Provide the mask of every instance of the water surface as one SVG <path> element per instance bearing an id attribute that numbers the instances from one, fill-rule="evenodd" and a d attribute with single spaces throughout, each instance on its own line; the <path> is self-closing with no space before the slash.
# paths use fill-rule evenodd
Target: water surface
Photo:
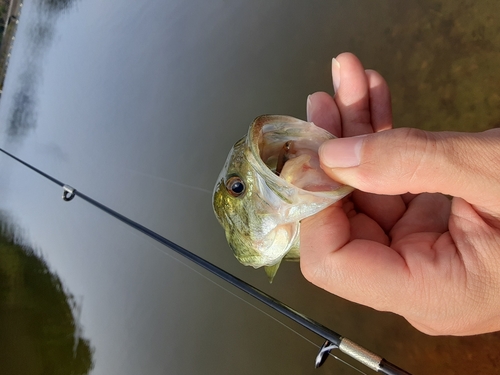
<path id="1" fill-rule="evenodd" d="M 497 333 L 472 337 L 429 337 L 418 332 L 400 317 L 359 306 L 324 292 L 304 281 L 297 264 L 284 264 L 271 286 L 262 271 L 243 267 L 234 259 L 211 209 L 211 190 L 231 145 L 244 134 L 253 118 L 263 113 L 286 114 L 304 119 L 306 95 L 319 90 L 331 92 L 330 59 L 344 50 L 356 53 L 367 67 L 381 71 L 392 89 L 395 125 L 429 129 L 478 131 L 498 126 L 500 117 L 500 21 L 495 2 L 449 1 L 308 1 L 131 1 L 73 1 L 25 0 L 0 103 L 0 146 L 88 195 L 174 241 L 415 374 L 493 373 L 500 364 L 500 338 Z M 13 374 L 56 373 L 57 357 L 76 373 L 107 374 L 355 374 L 359 373 L 331 359 L 319 370 L 313 370 L 314 357 L 321 340 L 253 301 L 79 199 L 63 203 L 59 187 L 1 155 L 0 208 L 7 229 L 1 249 L 0 327 L 16 326 L 0 337 L 0 366 Z M 37 309 L 49 317 L 53 307 L 41 303 L 38 293 L 27 274 L 40 268 L 58 296 L 62 328 L 51 337 L 39 333 L 55 325 L 29 314 Z M 56 341 L 62 349 L 54 357 L 45 354 Z M 285 323 L 291 330 L 277 322 L 267 314 Z"/>

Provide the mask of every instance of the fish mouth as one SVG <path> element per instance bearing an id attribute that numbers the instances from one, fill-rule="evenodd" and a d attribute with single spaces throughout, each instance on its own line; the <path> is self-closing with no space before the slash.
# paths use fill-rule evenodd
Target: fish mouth
<path id="1" fill-rule="evenodd" d="M 261 174 L 264 178 L 280 185 L 292 185 L 294 189 L 304 190 L 314 194 L 330 193 L 342 188 L 343 185 L 331 179 L 322 169 L 320 165 L 318 151 L 321 144 L 327 140 L 335 138 L 331 133 L 311 123 L 287 116 L 273 115 L 266 115 L 255 118 L 248 136 L 248 142 L 250 149 L 250 161 L 253 165 L 257 173 Z"/>

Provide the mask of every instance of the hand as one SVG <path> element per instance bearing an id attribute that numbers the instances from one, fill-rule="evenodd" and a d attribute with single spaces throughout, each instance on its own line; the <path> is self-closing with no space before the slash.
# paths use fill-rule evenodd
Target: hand
<path id="1" fill-rule="evenodd" d="M 301 223 L 301 270 L 308 280 L 330 292 L 347 299 L 376 309 L 400 314 L 419 330 L 429 334 L 469 335 L 500 330 L 500 128 L 481 133 L 427 132 L 415 129 L 391 129 L 392 123 L 389 88 L 383 78 L 376 71 L 365 70 L 357 58 L 351 54 L 341 54 L 332 63 L 332 74 L 336 94 L 334 98 L 325 93 L 318 92 L 310 96 L 307 103 L 309 120 L 342 138 L 325 142 L 320 149 L 320 160 L 324 171 L 332 178 L 357 189 L 351 196 Z"/>

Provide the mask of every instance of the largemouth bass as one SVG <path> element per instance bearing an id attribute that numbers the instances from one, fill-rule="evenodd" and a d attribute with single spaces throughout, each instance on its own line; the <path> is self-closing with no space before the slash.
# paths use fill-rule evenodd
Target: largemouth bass
<path id="1" fill-rule="evenodd" d="M 299 237 L 300 221 L 324 209 L 347 195 L 354 189 L 349 186 L 342 185 L 330 179 L 320 168 L 318 153 L 319 146 L 325 141 L 336 137 L 311 123 L 287 116 L 266 115 L 256 118 L 250 127 L 247 135 L 234 144 L 215 185 L 213 196 L 213 206 L 215 214 L 223 227 L 229 244 L 239 262 L 255 268 L 264 267 L 271 283 L 282 260 L 299 260 Z"/>

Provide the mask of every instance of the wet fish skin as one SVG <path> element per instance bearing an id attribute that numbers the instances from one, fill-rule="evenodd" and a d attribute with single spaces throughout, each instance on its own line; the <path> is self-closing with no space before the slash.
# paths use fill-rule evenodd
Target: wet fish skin
<path id="1" fill-rule="evenodd" d="M 329 179 L 319 167 L 318 148 L 325 141 L 335 136 L 311 123 L 287 116 L 265 115 L 257 118 L 253 121 L 246 136 L 239 140 L 231 149 L 214 188 L 213 199 L 213 206 L 216 217 L 224 229 L 229 246 L 240 263 L 256 268 L 265 267 L 271 282 L 282 260 L 298 260 L 300 256 L 299 249 L 300 221 L 324 209 L 349 194 L 353 189 Z M 285 146 L 291 150 L 279 177 L 275 172 L 278 162 Z"/>

